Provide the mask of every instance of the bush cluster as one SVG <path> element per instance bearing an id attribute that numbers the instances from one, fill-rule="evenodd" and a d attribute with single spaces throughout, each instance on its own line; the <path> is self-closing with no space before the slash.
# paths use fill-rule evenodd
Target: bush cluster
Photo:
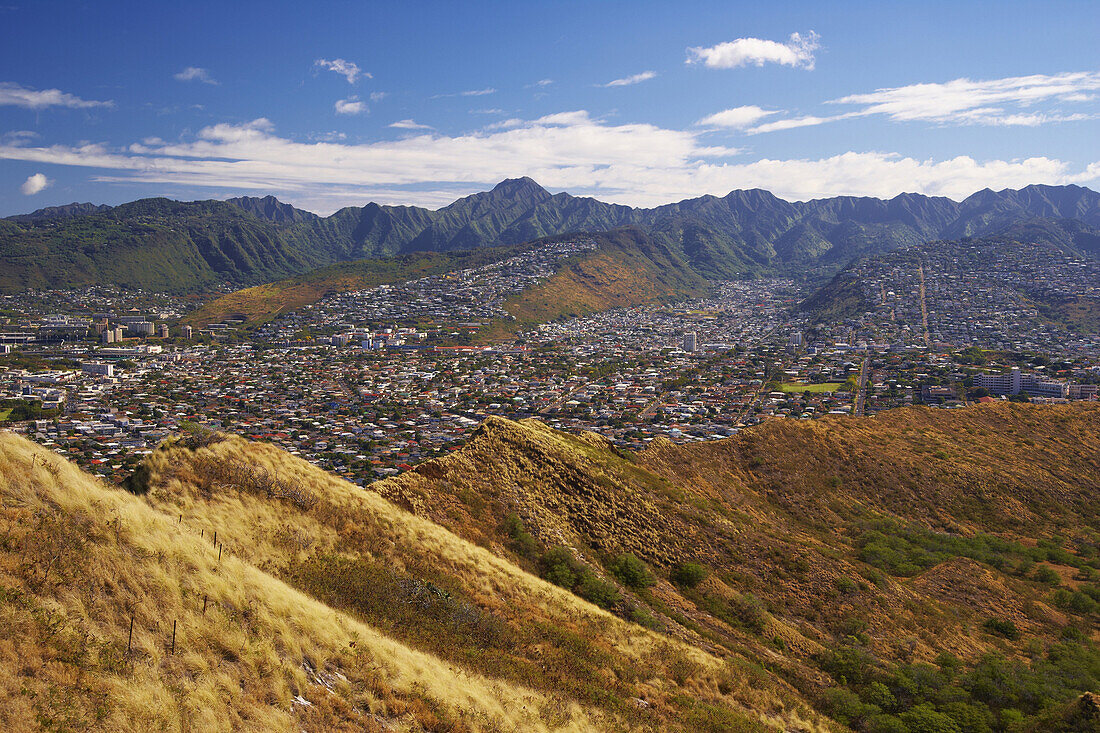
<path id="1" fill-rule="evenodd" d="M 575 593 L 586 600 L 605 609 L 610 609 L 619 604 L 622 598 L 614 584 L 599 577 L 591 568 L 577 560 L 573 553 L 565 547 L 557 546 L 549 549 L 543 553 L 538 562 L 541 576 L 546 580 Z"/>
<path id="2" fill-rule="evenodd" d="M 828 689 L 818 700 L 823 710 L 842 723 L 864 733 L 991 733 L 1018 729 L 1021 725 L 1034 724 L 1051 710 L 1100 685 L 1100 650 L 1082 634 L 1073 639 L 1055 643 L 1029 663 L 1012 661 L 998 654 L 987 654 L 969 669 L 951 654 L 941 654 L 933 664 L 921 663 L 889 666 L 860 644 L 833 647 L 815 658 L 819 667 L 831 675 L 839 686 Z"/>

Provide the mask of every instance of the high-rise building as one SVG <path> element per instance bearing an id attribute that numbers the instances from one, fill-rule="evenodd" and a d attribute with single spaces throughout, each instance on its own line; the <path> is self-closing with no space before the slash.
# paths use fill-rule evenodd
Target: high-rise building
<path id="1" fill-rule="evenodd" d="M 685 332 L 683 339 L 683 350 L 690 353 L 695 353 L 698 349 L 697 338 L 697 334 L 695 331 Z"/>
<path id="2" fill-rule="evenodd" d="M 167 324 L 162 323 L 158 325 L 158 336 L 161 338 L 169 338 L 169 329 Z"/>
<path id="3" fill-rule="evenodd" d="M 795 331 L 790 334 L 789 339 L 789 345 L 794 347 L 798 347 L 802 346 L 803 342 L 803 336 L 801 332 Z"/>
<path id="4" fill-rule="evenodd" d="M 82 362 L 81 367 L 83 372 L 109 377 L 114 377 L 114 365 L 109 363 L 99 362 Z"/>
<path id="5" fill-rule="evenodd" d="M 193 338 L 193 327 L 189 325 L 185 325 L 182 330 L 184 338 L 189 340 Z"/>
<path id="6" fill-rule="evenodd" d="M 979 374 L 975 376 L 974 387 L 987 389 L 990 393 L 1016 395 L 1022 392 L 1033 396 L 1056 397 L 1065 397 L 1068 393 L 1068 387 L 1065 383 L 1049 380 L 1044 380 L 1029 374 L 1023 374 L 1019 367 L 1014 367 L 1008 374 Z"/>

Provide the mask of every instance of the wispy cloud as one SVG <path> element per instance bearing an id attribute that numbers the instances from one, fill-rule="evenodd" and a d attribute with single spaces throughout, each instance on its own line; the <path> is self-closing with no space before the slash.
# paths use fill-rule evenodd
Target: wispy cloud
<path id="1" fill-rule="evenodd" d="M 334 105 L 334 109 L 337 114 L 344 115 L 355 115 L 364 113 L 368 111 L 367 105 L 356 96 L 352 96 L 346 99 L 338 100 Z"/>
<path id="2" fill-rule="evenodd" d="M 23 194 L 28 196 L 37 194 L 53 183 L 43 173 L 37 173 L 28 177 L 21 186 L 20 190 Z"/>
<path id="3" fill-rule="evenodd" d="M 679 130 L 648 124 L 607 122 L 579 109 L 456 135 L 423 134 L 364 143 L 302 142 L 278 135 L 269 120 L 261 119 L 245 124 L 222 123 L 204 128 L 192 138 L 174 142 L 146 141 L 121 150 L 116 145 L 96 144 L 39 146 L 0 144 L 0 159 L 95 169 L 94 181 L 159 183 L 270 192 L 301 200 L 327 200 L 333 209 L 405 190 L 404 202 L 424 202 L 417 190 L 469 193 L 507 177 L 528 174 L 546 186 L 624 204 L 650 205 L 708 193 L 720 194 L 733 189 L 762 187 L 786 198 L 798 200 L 840 194 L 890 197 L 905 190 L 961 198 L 983 187 L 1016 187 L 1032 183 L 1087 183 L 1100 180 L 1100 162 L 1077 165 L 1049 157 L 979 160 L 966 156 L 944 159 L 916 159 L 895 153 L 851 151 L 821 158 L 739 160 L 735 149 L 704 144 L 705 129 Z"/>
<path id="4" fill-rule="evenodd" d="M 12 82 L 0 82 L 0 106 L 15 106 L 30 109 L 43 109 L 51 107 L 80 108 L 111 107 L 115 105 L 113 101 L 104 101 L 84 100 L 77 96 L 54 89 L 34 90 Z"/>
<path id="5" fill-rule="evenodd" d="M 1068 72 L 1052 75 L 1035 75 L 988 80 L 957 79 L 942 83 L 923 83 L 875 90 L 869 93 L 855 94 L 828 101 L 827 104 L 857 106 L 858 109 L 825 116 L 805 116 L 772 121 L 750 129 L 751 133 L 769 132 L 816 125 L 855 118 L 879 116 L 894 122 L 924 122 L 942 125 L 1028 126 L 1093 119 L 1097 112 L 1067 111 L 1066 106 L 1094 102 L 1096 90 L 1100 90 L 1100 72 Z"/>
<path id="6" fill-rule="evenodd" d="M 403 119 L 390 124 L 389 127 L 392 128 L 406 130 L 424 130 L 433 129 L 431 126 L 418 123 L 411 119 Z"/>
<path id="7" fill-rule="evenodd" d="M 646 71 L 626 77 L 617 79 L 596 86 L 606 87 L 616 87 L 634 85 L 654 78 L 658 75 L 653 71 Z"/>
<path id="8" fill-rule="evenodd" d="M 713 114 L 699 120 L 694 124 L 698 126 L 737 129 L 744 129 L 758 122 L 765 117 L 777 114 L 777 112 L 766 110 L 754 105 L 748 105 L 728 109 Z"/>
<path id="9" fill-rule="evenodd" d="M 770 63 L 797 68 L 812 70 L 815 64 L 814 52 L 820 48 L 819 35 L 812 30 L 807 34 L 792 33 L 787 43 L 751 37 L 740 38 L 710 47 L 691 47 L 687 49 L 688 56 L 686 64 L 701 63 L 708 68 L 729 69 L 750 65 L 761 66 Z"/>
<path id="10" fill-rule="evenodd" d="M 331 60 L 323 59 L 317 59 L 314 63 L 314 67 L 331 71 L 344 76 L 349 83 L 353 84 L 360 78 L 373 78 L 371 74 L 362 70 L 356 63 L 339 58 Z"/>
<path id="11" fill-rule="evenodd" d="M 544 78 L 532 83 L 533 84 L 529 84 L 524 88 L 541 87 L 545 87 L 554 84 L 554 80 L 548 78 Z"/>
<path id="12" fill-rule="evenodd" d="M 176 80 L 181 81 L 199 81 L 206 84 L 215 85 L 220 83 L 211 77 L 207 69 L 196 67 L 186 67 L 185 69 L 173 75 Z"/>
<path id="13" fill-rule="evenodd" d="M 14 145 L 27 144 L 40 136 L 38 132 L 26 130 L 13 130 L 0 135 L 0 143 Z"/>
<path id="14" fill-rule="evenodd" d="M 481 89 L 461 91 L 459 92 L 445 93 L 433 95 L 430 99 L 437 99 L 457 97 L 474 97 L 490 95 L 496 93 L 498 89 L 491 87 Z"/>

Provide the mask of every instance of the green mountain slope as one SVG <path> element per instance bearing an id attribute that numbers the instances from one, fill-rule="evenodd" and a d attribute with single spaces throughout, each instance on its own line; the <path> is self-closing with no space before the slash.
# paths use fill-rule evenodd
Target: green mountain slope
<path id="1" fill-rule="evenodd" d="M 188 203 L 144 200 L 98 212 L 80 204 L 7 219 L 0 229 L 0 258 L 8 265 L 0 289 L 106 281 L 163 290 L 195 290 L 223 281 L 251 285 L 338 262 L 421 251 L 448 251 L 514 244 L 574 232 L 600 232 L 626 226 L 635 226 L 706 278 L 727 278 L 746 273 L 833 273 L 852 260 L 935 239 L 985 235 L 1034 218 L 1076 220 L 1083 226 L 1100 227 L 1100 194 L 1077 186 L 1031 186 L 1015 191 L 981 191 L 961 202 L 906 193 L 889 199 L 842 197 L 790 203 L 762 190 L 734 191 L 724 197 L 706 196 L 643 210 L 563 193 L 551 194 L 529 178 L 505 180 L 489 191 L 470 195 L 436 211 L 413 206 L 348 207 L 323 218 L 267 197 Z"/>
<path id="2" fill-rule="evenodd" d="M 288 244 L 272 224 L 260 220 L 229 203 L 210 201 L 184 203 L 161 199 L 147 199 L 115 207 L 106 212 L 60 219 L 48 218 L 21 224 L 10 222 L 0 234 L 0 290 L 10 291 L 28 287 L 60 287 L 98 283 L 111 283 L 163 291 L 194 292 L 227 282 L 238 283 L 271 281 L 328 263 L 327 255 Z"/>

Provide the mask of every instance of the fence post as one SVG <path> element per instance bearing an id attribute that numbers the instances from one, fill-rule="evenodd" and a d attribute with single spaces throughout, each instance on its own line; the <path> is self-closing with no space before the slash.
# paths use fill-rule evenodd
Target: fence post
<path id="1" fill-rule="evenodd" d="M 128 656 L 131 653 L 134 618 L 135 617 L 131 616 L 129 627 L 129 633 L 127 651 Z"/>
<path id="2" fill-rule="evenodd" d="M 176 625 L 177 623 L 175 619 L 173 622 L 173 629 L 172 636 L 171 649 L 170 653 L 174 655 L 175 644 L 176 640 Z"/>

